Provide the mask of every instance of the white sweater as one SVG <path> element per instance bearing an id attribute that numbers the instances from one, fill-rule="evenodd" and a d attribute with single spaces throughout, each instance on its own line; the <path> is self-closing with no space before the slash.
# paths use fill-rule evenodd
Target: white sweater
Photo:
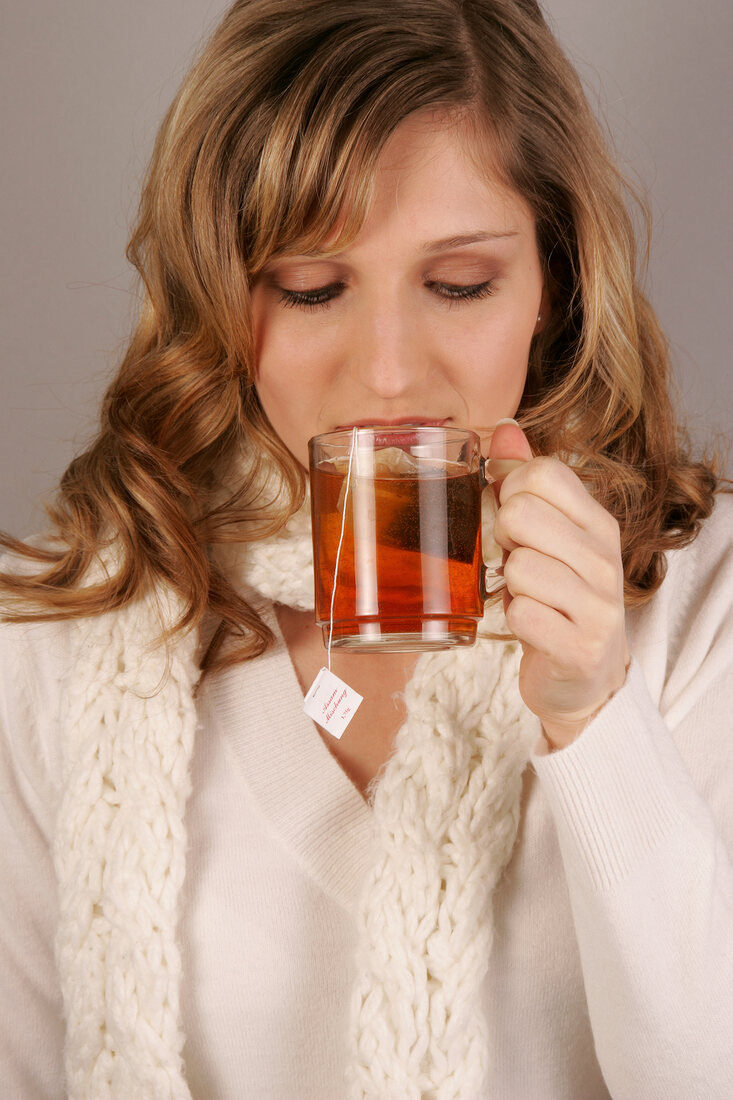
<path id="1" fill-rule="evenodd" d="M 667 580 L 649 605 L 627 616 L 633 662 L 626 684 L 570 748 L 534 759 L 525 776 L 522 824 L 513 857 L 494 895 L 495 937 L 484 993 L 492 1049 L 489 1100 L 726 1100 L 733 1092 L 733 503 L 724 497 L 692 547 L 670 554 Z M 183 966 L 182 1001 L 187 1079 L 194 1100 L 343 1100 L 349 996 L 354 982 L 354 901 L 370 860 L 370 812 L 302 711 L 302 693 L 280 637 L 264 657 L 208 678 L 198 700 L 200 724 L 192 765 L 193 792 L 187 807 L 188 848 L 180 932 Z M 60 755 L 58 722 L 68 657 L 68 628 L 62 625 L 3 626 L 0 637 L 0 1097 L 27 1100 L 62 1097 L 62 1005 L 53 959 L 57 903 L 50 847 L 59 795 Z"/>

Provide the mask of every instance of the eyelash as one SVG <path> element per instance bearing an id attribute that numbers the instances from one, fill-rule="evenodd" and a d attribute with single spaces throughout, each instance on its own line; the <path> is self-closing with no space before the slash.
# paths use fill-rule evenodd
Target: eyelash
<path id="1" fill-rule="evenodd" d="M 331 301 L 338 297 L 346 287 L 345 282 L 335 282 L 312 290 L 298 291 L 279 287 L 281 301 L 287 308 L 326 309 Z M 494 284 L 492 280 L 487 280 L 481 283 L 464 286 L 433 282 L 425 283 L 426 288 L 436 293 L 438 297 L 450 304 L 466 301 L 475 301 L 489 297 L 494 291 Z"/>
<path id="2" fill-rule="evenodd" d="M 433 282 L 426 283 L 427 288 L 438 292 L 438 296 L 449 302 L 473 301 L 483 299 L 490 296 L 494 291 L 494 284 L 492 279 L 477 284 L 465 285 L 455 285 Z"/>
<path id="3" fill-rule="evenodd" d="M 336 282 L 324 286 L 304 291 L 297 291 L 284 288 L 280 288 L 281 300 L 286 307 L 299 307 L 309 309 L 326 308 L 331 300 L 339 296 L 345 288 L 346 284 L 342 282 Z"/>

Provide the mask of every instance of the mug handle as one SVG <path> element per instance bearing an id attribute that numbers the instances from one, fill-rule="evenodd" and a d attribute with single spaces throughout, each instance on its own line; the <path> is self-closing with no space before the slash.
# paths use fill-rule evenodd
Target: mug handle
<path id="1" fill-rule="evenodd" d="M 525 463 L 525 459 L 493 459 L 480 456 L 479 463 L 479 471 L 482 490 L 483 489 L 504 478 L 512 471 Z"/>
<path id="2" fill-rule="evenodd" d="M 511 471 L 524 464 L 525 459 L 487 459 L 480 455 L 479 466 L 479 475 L 482 490 L 507 476 Z M 485 567 L 480 571 L 479 583 L 480 601 L 485 602 L 491 596 L 501 591 L 506 585 L 504 578 L 494 569 Z M 486 587 L 489 579 L 497 581 L 491 588 Z"/>

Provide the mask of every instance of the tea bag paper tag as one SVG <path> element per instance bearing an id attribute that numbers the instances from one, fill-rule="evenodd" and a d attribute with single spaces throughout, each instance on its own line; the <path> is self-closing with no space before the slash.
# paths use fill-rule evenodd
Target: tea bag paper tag
<path id="1" fill-rule="evenodd" d="M 326 667 L 322 667 L 306 695 L 303 708 L 306 714 L 335 738 L 340 739 L 364 698 Z"/>

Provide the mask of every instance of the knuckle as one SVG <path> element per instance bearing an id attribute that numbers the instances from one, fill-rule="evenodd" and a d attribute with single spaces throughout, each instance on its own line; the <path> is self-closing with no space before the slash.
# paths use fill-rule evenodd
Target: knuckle
<path id="1" fill-rule="evenodd" d="M 508 533 L 515 533 L 521 526 L 523 517 L 526 513 L 526 503 L 525 494 L 519 493 L 510 497 L 501 507 L 498 514 L 502 521 L 504 530 Z"/>
<path id="2" fill-rule="evenodd" d="M 625 626 L 625 610 L 622 602 L 615 602 L 609 607 L 608 616 L 609 632 L 613 635 L 617 635 Z"/>
<path id="3" fill-rule="evenodd" d="M 615 592 L 618 586 L 618 569 L 615 561 L 613 561 L 606 557 L 601 557 L 593 564 L 593 575 L 596 589 L 601 592 Z"/>
<path id="4" fill-rule="evenodd" d="M 507 540 L 507 533 L 505 529 L 504 520 L 501 508 L 497 513 L 494 522 L 492 535 L 494 540 L 499 547 L 504 546 Z"/>
<path id="5" fill-rule="evenodd" d="M 505 619 L 508 627 L 516 636 L 520 636 L 522 632 L 522 598 L 516 595 L 511 601 L 508 606 L 505 613 Z"/>
<path id="6" fill-rule="evenodd" d="M 511 594 L 515 596 L 517 582 L 518 578 L 516 561 L 511 559 L 513 559 L 514 551 L 512 551 L 507 558 L 503 566 L 503 574 L 504 580 Z"/>
<path id="7" fill-rule="evenodd" d="M 521 638 L 531 627 L 533 620 L 533 600 L 520 594 L 512 598 L 506 613 L 506 620 L 509 627 L 516 636 Z"/>
<path id="8" fill-rule="evenodd" d="M 620 545 L 620 535 L 621 531 L 619 522 L 617 518 L 609 512 L 605 510 L 604 515 L 604 521 L 608 534 L 609 541 L 616 547 Z"/>
<path id="9" fill-rule="evenodd" d="M 525 547 L 519 546 L 510 552 L 504 565 L 504 576 L 509 586 L 516 585 L 521 579 L 526 572 L 531 552 Z"/>
<path id="10" fill-rule="evenodd" d="M 615 605 L 606 605 L 595 621 L 595 629 L 584 634 L 576 649 L 576 663 L 581 674 L 588 679 L 595 677 L 606 665 L 623 621 L 622 609 Z"/>
<path id="11" fill-rule="evenodd" d="M 551 456 L 539 456 L 529 463 L 528 478 L 531 487 L 536 490 L 545 489 L 555 482 L 560 472 L 564 467 L 558 458 Z"/>

